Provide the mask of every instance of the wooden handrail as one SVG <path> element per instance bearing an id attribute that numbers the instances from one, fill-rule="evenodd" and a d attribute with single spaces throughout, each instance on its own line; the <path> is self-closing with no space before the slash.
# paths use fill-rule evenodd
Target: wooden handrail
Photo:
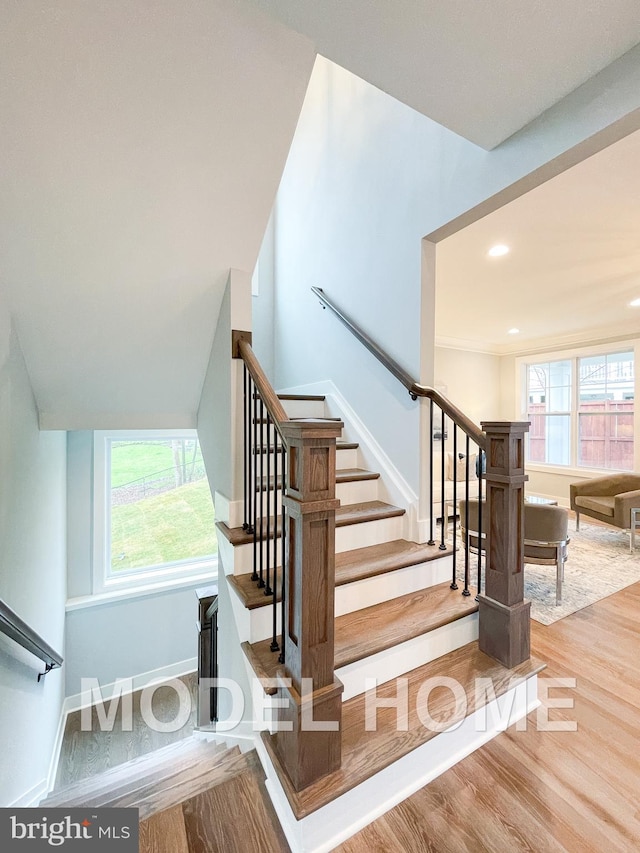
<path id="1" fill-rule="evenodd" d="M 262 368 L 252 349 L 251 345 L 246 340 L 238 340 L 238 350 L 255 384 L 261 399 L 275 424 L 278 425 L 288 422 L 289 418 L 284 409 L 277 395 Z"/>
<path id="2" fill-rule="evenodd" d="M 45 663 L 45 672 L 38 675 L 38 681 L 51 670 L 62 665 L 63 658 L 50 646 L 2 600 L 0 600 L 0 632 L 9 637 Z"/>
<path id="3" fill-rule="evenodd" d="M 435 389 L 416 382 L 410 375 L 351 319 L 345 314 L 326 296 L 321 288 L 311 287 L 312 291 L 318 298 L 324 307 L 329 308 L 335 315 L 364 346 L 370 352 L 401 382 L 414 400 L 419 397 L 423 397 L 433 400 L 442 410 L 449 417 L 484 451 L 486 443 L 486 436 L 482 429 L 474 423 L 457 407 Z"/>

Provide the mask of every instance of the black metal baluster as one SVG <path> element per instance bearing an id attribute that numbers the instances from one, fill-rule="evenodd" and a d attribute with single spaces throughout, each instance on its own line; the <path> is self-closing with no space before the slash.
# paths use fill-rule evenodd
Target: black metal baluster
<path id="1" fill-rule="evenodd" d="M 251 452 L 253 461 L 253 472 L 252 495 L 253 510 L 252 515 L 253 549 L 253 571 L 251 577 L 252 581 L 256 582 L 260 579 L 257 573 L 258 557 L 257 553 L 258 543 L 257 509 L 258 505 L 257 499 L 259 486 L 258 481 L 258 462 L 257 458 L 258 448 L 258 397 L 255 383 L 251 382 L 251 397 L 253 404 L 253 443 Z"/>
<path id="2" fill-rule="evenodd" d="M 430 536 L 428 542 L 429 545 L 435 545 L 434 534 L 434 511 L 433 488 L 433 482 L 434 472 L 433 468 L 434 458 L 434 437 L 433 433 L 434 409 L 434 401 L 430 400 L 429 441 L 429 456 L 430 460 L 429 467 L 430 472 L 429 485 L 429 502 L 430 524 Z"/>
<path id="3" fill-rule="evenodd" d="M 445 484 L 445 433 L 446 417 L 445 413 L 441 409 L 441 433 L 440 437 L 441 443 L 441 539 L 439 549 L 446 550 L 445 537 L 445 529 L 447 516 L 446 511 Z"/>
<path id="4" fill-rule="evenodd" d="M 264 428 L 265 410 L 263 401 L 260 398 L 259 444 L 260 464 L 259 493 L 260 502 L 259 549 L 259 574 L 258 587 L 262 589 L 265 585 L 264 578 L 264 496 L 263 492 L 264 488 L 264 460 L 265 455 L 264 438 Z"/>
<path id="5" fill-rule="evenodd" d="M 287 481 L 286 476 L 288 455 L 286 446 L 283 440 L 282 444 L 281 463 L 282 493 L 281 532 L 281 558 L 282 562 L 281 571 L 281 645 L 280 654 L 278 659 L 281 664 L 285 664 L 285 636 L 286 614 L 286 580 L 287 570 L 286 566 L 287 532 L 286 515 L 285 510 L 284 499 Z"/>
<path id="6" fill-rule="evenodd" d="M 456 523 L 457 497 L 457 425 L 453 422 L 453 514 L 453 544 L 452 567 L 452 580 L 450 587 L 453 591 L 458 589 L 457 581 L 456 532 L 457 528 Z"/>
<path id="7" fill-rule="evenodd" d="M 469 516 L 469 499 L 470 465 L 469 457 L 470 443 L 469 437 L 467 434 L 466 441 L 465 476 L 465 513 L 467 520 Z M 467 535 L 467 546 L 465 549 L 465 574 L 463 596 L 470 596 L 469 584 L 470 574 L 470 557 L 468 537 Z"/>
<path id="8" fill-rule="evenodd" d="M 278 539 L 278 461 L 278 433 L 274 425 L 274 463 L 273 467 L 274 473 L 274 525 L 272 541 L 273 567 L 272 632 L 272 640 L 270 646 L 271 652 L 277 652 L 280 648 L 277 638 L 277 608 L 278 604 L 277 599 L 278 582 L 277 573 Z"/>
<path id="9" fill-rule="evenodd" d="M 271 569 L 270 565 L 271 549 L 271 495 L 272 491 L 275 487 L 271 481 L 271 416 L 267 413 L 266 435 L 267 443 L 266 451 L 267 455 L 266 466 L 266 486 L 267 490 L 266 497 L 266 542 L 264 543 L 266 563 L 266 581 L 263 595 L 268 596 L 272 595 L 271 582 Z"/>
<path id="10" fill-rule="evenodd" d="M 244 477 L 244 508 L 243 523 L 242 527 L 245 532 L 249 529 L 249 519 L 250 509 L 249 505 L 250 497 L 250 456 L 249 452 L 250 438 L 250 410 L 248 410 L 248 373 L 246 364 L 243 364 L 243 427 Z"/>
<path id="11" fill-rule="evenodd" d="M 482 558 L 483 542 L 482 538 L 483 528 L 483 501 L 482 486 L 484 473 L 483 470 L 483 452 L 479 447 L 478 458 L 478 543 L 478 554 L 477 577 L 477 599 L 481 592 L 482 578 Z M 485 561 L 486 559 L 486 550 L 485 552 Z"/>

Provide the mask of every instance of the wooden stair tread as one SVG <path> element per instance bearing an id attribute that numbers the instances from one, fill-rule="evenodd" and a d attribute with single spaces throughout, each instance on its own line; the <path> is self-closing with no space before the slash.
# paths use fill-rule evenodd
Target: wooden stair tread
<path id="1" fill-rule="evenodd" d="M 342 484 L 350 482 L 371 481 L 379 479 L 381 474 L 361 468 L 336 469 L 336 484 Z M 282 485 L 282 478 L 278 476 L 276 477 L 271 477 L 268 482 L 266 476 L 258 486 L 258 491 L 266 491 L 269 486 L 272 490 L 275 482 L 276 490 L 280 490 Z"/>
<path id="2" fill-rule="evenodd" d="M 217 786 L 186 801 L 182 808 L 189 849 L 193 853 L 208 853 L 213 850 L 228 853 L 288 853 L 289 847 L 264 784 L 264 774 L 257 758 L 253 766 L 223 785 Z"/>
<path id="3" fill-rule="evenodd" d="M 246 757 L 236 746 L 223 752 L 215 761 L 210 763 L 201 759 L 188 767 L 177 770 L 173 773 L 145 781 L 136 787 L 132 785 L 130 790 L 123 790 L 98 797 L 92 797 L 77 805 L 101 807 L 134 807 L 138 809 L 141 821 L 156 813 L 172 807 L 210 788 L 227 782 L 246 769 L 248 765 Z"/>
<path id="4" fill-rule="evenodd" d="M 460 591 L 451 590 L 448 582 L 412 593 L 338 617 L 335 621 L 335 647 L 334 668 L 336 669 L 393 647 L 401 643 L 422 635 L 478 611 L 474 588 L 470 597 L 461 596 Z M 242 647 L 258 678 L 275 678 L 279 667 L 278 654 L 270 651 L 271 639 L 254 643 L 243 643 Z M 267 688 L 266 693 L 275 693 L 275 688 Z"/>
<path id="5" fill-rule="evenodd" d="M 460 591 L 450 590 L 450 584 L 446 582 L 338 617 L 335 622 L 335 669 L 380 652 L 441 627 L 478 611 L 478 604 L 475 599 L 476 590 L 472 588 L 470 597 L 462 596 Z"/>
<path id="6" fill-rule="evenodd" d="M 156 814 L 146 820 L 140 822 L 139 835 L 139 853 L 190 853 L 182 807 L 178 805 Z"/>
<path id="7" fill-rule="evenodd" d="M 476 678 L 488 678 L 492 680 L 496 697 L 542 670 L 546 665 L 535 657 L 509 670 L 479 651 L 477 641 L 447 654 L 406 674 L 408 685 L 408 731 L 398 730 L 396 710 L 392 708 L 378 710 L 376 731 L 365 730 L 366 693 L 342 703 L 342 763 L 340 769 L 323 777 L 302 791 L 296 792 L 282 769 L 273 748 L 272 735 L 263 731 L 262 738 L 276 768 L 291 807 L 297 819 L 305 817 L 358 785 L 430 740 L 438 734 L 422 724 L 416 710 L 416 700 L 419 689 L 430 678 L 453 678 L 463 686 L 467 699 L 467 716 L 479 708 L 476 693 Z M 430 694 L 429 711 L 435 721 L 450 720 L 453 725 L 454 698 L 450 690 L 435 690 Z M 377 698 L 396 698 L 398 685 L 394 679 L 377 688 Z"/>
<path id="8" fill-rule="evenodd" d="M 336 526 L 339 527 L 405 515 L 405 510 L 391 505 L 379 500 L 371 501 L 340 506 L 336 511 Z M 223 522 L 216 522 L 216 527 L 232 545 L 240 545 L 253 542 L 253 535 L 249 534 L 240 527 L 230 528 Z M 281 525 L 281 517 L 277 516 L 277 536 L 280 537 Z M 271 517 L 271 529 L 273 530 L 274 519 Z M 266 520 L 264 526 L 266 532 Z"/>
<path id="9" fill-rule="evenodd" d="M 234 589 L 247 609 L 251 610 L 271 605 L 273 601 L 273 595 L 264 595 L 264 588 L 258 588 L 257 583 L 251 580 L 251 572 L 240 575 L 231 575 L 227 576 L 227 581 Z M 281 581 L 280 568 L 278 566 L 277 575 L 278 584 L 277 595 L 277 600 L 281 601 L 281 590 L 280 585 Z"/>
<path id="10" fill-rule="evenodd" d="M 336 511 L 336 527 L 341 527 L 349 525 L 384 519 L 387 518 L 401 516 L 405 514 L 405 509 L 391 505 L 378 500 L 340 506 Z"/>
<path id="11" fill-rule="evenodd" d="M 360 468 L 348 468 L 346 469 L 336 469 L 336 483 L 354 482 L 358 481 L 375 480 L 381 478 L 379 473 Z"/>
<path id="12" fill-rule="evenodd" d="M 440 550 L 438 545 L 421 544 L 401 539 L 382 543 L 336 554 L 335 563 L 336 567 L 335 580 L 336 586 L 345 584 L 393 571 L 399 569 L 451 555 L 453 549 Z"/>
<path id="13" fill-rule="evenodd" d="M 336 450 L 350 450 L 359 448 L 359 444 L 356 442 L 352 442 L 341 440 L 340 439 L 336 441 Z"/>
<path id="14" fill-rule="evenodd" d="M 403 540 L 394 540 L 377 545 L 369 546 L 336 554 L 335 586 L 339 586 L 451 555 L 452 549 L 440 550 L 438 545 L 420 544 Z M 238 595 L 246 608 L 250 610 L 271 605 L 273 601 L 273 595 L 266 596 L 263 588 L 258 588 L 257 583 L 251 580 L 251 572 L 239 575 L 229 575 L 227 579 Z M 281 601 L 281 590 L 278 582 L 277 601 Z M 279 577 L 280 565 L 276 569 Z"/>
<path id="15" fill-rule="evenodd" d="M 202 757 L 215 755 L 225 751 L 225 746 L 192 737 L 175 742 L 99 773 L 73 783 L 51 793 L 40 805 L 50 807 L 66 804 L 76 799 L 98 794 L 105 790 L 115 790 L 124 785 L 133 778 L 140 779 L 161 775 L 167 768 L 172 769 L 183 765 L 187 766 Z"/>

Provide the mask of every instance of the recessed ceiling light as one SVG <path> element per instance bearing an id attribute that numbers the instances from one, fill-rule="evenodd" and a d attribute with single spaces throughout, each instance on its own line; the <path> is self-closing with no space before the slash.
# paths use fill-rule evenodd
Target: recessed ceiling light
<path id="1" fill-rule="evenodd" d="M 508 330 L 508 334 L 513 335 L 517 334 L 521 331 L 519 329 L 514 327 Z"/>
<path id="2" fill-rule="evenodd" d="M 637 298 L 633 300 L 628 304 L 632 307 L 640 307 L 640 298 Z"/>
<path id="3" fill-rule="evenodd" d="M 497 244 L 490 248 L 487 254 L 492 257 L 499 257 L 505 255 L 510 251 L 509 247 L 503 244 Z"/>

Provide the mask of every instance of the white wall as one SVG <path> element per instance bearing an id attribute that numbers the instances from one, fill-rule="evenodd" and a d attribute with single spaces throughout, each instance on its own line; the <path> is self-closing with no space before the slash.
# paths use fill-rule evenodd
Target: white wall
<path id="1" fill-rule="evenodd" d="M 66 540 L 65 533 L 66 449 L 64 432 L 39 432 L 37 410 L 19 342 L 7 315 L 0 315 L 0 597 L 57 651 L 64 655 L 64 607 L 66 595 Z M 6 637 L 0 636 L 0 805 L 29 804 L 44 792 L 64 696 L 64 672 L 56 669 L 38 684 L 36 675 L 44 670 L 44 664 Z"/>
<path id="2" fill-rule="evenodd" d="M 485 152 L 324 59 L 317 59 L 276 203 L 275 374 L 277 387 L 291 387 L 331 378 L 414 488 L 418 488 L 418 405 L 412 403 L 403 389 L 328 313 L 320 310 L 309 287 L 320 286 L 408 371 L 429 385 L 433 380 L 433 320 L 435 296 L 433 269 L 427 269 L 421 286 L 421 239 L 426 235 L 436 242 L 474 219 L 545 180 L 638 126 L 638 90 L 629 83 L 637 77 L 637 61 L 629 61 L 580 88 L 493 151 Z"/>
<path id="3" fill-rule="evenodd" d="M 257 293 L 252 293 L 253 333 L 252 346 L 264 371 L 273 384 L 274 378 L 274 353 L 275 349 L 274 328 L 275 248 L 275 212 L 272 212 L 262 243 L 254 276 L 258 286 Z"/>
<path id="4" fill-rule="evenodd" d="M 445 395 L 454 402 L 469 417 L 479 426 L 482 420 L 501 420 L 501 360 L 499 356 L 487 353 L 473 352 L 441 347 L 436 347 L 434 361 L 434 377 L 437 388 L 441 385 L 446 386 Z"/>
<path id="5" fill-rule="evenodd" d="M 212 493 L 218 492 L 230 499 L 240 500 L 242 495 L 241 416 L 232 429 L 232 414 L 241 400 L 241 362 L 231 358 L 231 329 L 246 330 L 251 328 L 251 283 L 249 275 L 233 270 L 230 274 L 220 310 L 198 414 L 198 434 Z M 245 709 L 251 708 L 251 698 L 243 654 L 233 614 L 222 554 L 219 547 L 218 593 L 219 597 L 218 626 L 218 655 L 219 677 L 234 679 L 240 686 L 245 696 Z M 230 694 L 222 689 L 219 700 L 220 720 L 230 716 Z"/>

